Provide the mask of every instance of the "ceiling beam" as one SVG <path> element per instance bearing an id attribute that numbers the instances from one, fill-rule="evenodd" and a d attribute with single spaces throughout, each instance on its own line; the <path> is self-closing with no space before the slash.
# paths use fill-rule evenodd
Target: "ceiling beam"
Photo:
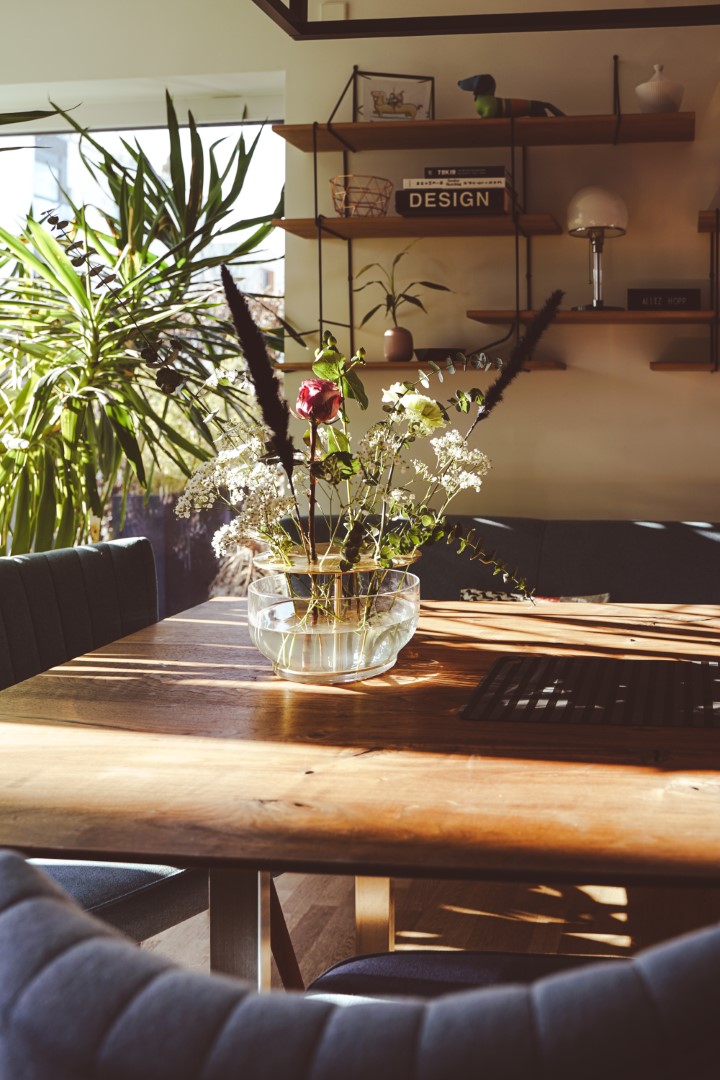
<path id="1" fill-rule="evenodd" d="M 252 0 L 253 3 L 294 40 L 302 39 L 301 26 L 308 25 L 307 14 L 307 4 L 303 4 L 303 16 L 302 20 L 298 17 L 296 0 L 291 0 L 291 4 L 294 11 L 282 0 Z"/>
<path id="2" fill-rule="evenodd" d="M 256 5 L 267 14 L 295 40 L 321 40 L 325 39 L 490 34 L 533 32 L 634 29 L 639 28 L 712 25 L 720 23 L 720 4 L 643 8 L 601 9 L 581 11 L 552 11 L 492 14 L 421 16 L 320 21 L 306 19 L 307 0 L 290 0 L 289 6 L 280 0 L 252 0 Z"/>

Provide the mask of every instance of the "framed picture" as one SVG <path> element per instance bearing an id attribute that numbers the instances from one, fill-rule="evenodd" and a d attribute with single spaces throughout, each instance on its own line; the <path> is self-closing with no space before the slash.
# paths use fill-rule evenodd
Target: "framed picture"
<path id="1" fill-rule="evenodd" d="M 354 121 L 405 121 L 434 119 L 434 77 L 405 75 L 387 73 L 355 71 L 353 92 L 354 104 Z"/>

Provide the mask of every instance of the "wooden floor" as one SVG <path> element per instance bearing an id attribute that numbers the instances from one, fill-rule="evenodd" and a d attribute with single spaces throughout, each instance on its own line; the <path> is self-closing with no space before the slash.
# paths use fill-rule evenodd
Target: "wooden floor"
<path id="1" fill-rule="evenodd" d="M 720 921 L 720 890 L 688 889 L 626 888 L 603 886 L 547 886 L 540 884 L 490 884 L 398 880 L 395 884 L 396 906 L 396 949 L 427 948 L 442 950 L 467 949 L 620 956 L 690 929 Z M 284 874 L 275 880 L 306 984 L 335 961 L 354 953 L 353 878 Z M 209 970 L 208 915 L 201 915 L 142 945 L 196 969 Z M 280 984 L 273 968 L 273 986 Z"/>

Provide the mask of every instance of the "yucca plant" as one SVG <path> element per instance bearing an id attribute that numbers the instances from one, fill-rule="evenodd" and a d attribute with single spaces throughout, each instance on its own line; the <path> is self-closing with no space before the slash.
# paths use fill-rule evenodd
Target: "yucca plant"
<path id="1" fill-rule="evenodd" d="M 59 110 L 71 126 L 82 135 L 81 156 L 89 172 L 100 186 L 106 187 L 117 209 L 111 212 L 100 212 L 108 231 L 108 242 L 119 250 L 128 251 L 142 266 L 161 257 L 173 264 L 167 282 L 175 290 L 182 289 L 189 278 L 239 259 L 247 266 L 256 261 L 248 258 L 268 236 L 272 229 L 271 220 L 283 214 L 283 198 L 266 214 L 231 222 L 227 221 L 237 209 L 243 186 L 257 148 L 260 132 L 248 146 L 242 133 L 231 149 L 224 167 L 219 167 L 216 150 L 222 138 L 205 151 L 192 113 L 188 112 L 188 130 L 190 146 L 190 168 L 186 169 L 182 153 L 180 128 L 171 96 L 166 93 L 167 128 L 169 137 L 169 181 L 159 174 L 140 145 L 121 140 L 132 164 L 124 164 L 67 113 Z M 220 254 L 207 251 L 212 241 L 251 230 L 251 235 L 241 237 L 233 248 Z M 79 224 L 85 225 L 85 209 L 74 207 Z M 93 159 L 86 146 L 96 153 Z"/>
<path id="2" fill-rule="evenodd" d="M 28 123 L 36 120 L 45 119 L 58 114 L 60 111 L 56 106 L 49 110 L 30 110 L 18 111 L 7 113 L 0 113 L 0 126 L 10 125 L 17 123 Z M 5 151 L 16 150 L 22 148 L 18 146 L 2 146 L 0 151 Z"/>
<path id="3" fill-rule="evenodd" d="M 139 146 L 127 144 L 133 167 L 122 164 L 84 131 L 82 140 L 97 153 L 94 160 L 84 149 L 86 164 L 100 185 L 111 193 L 116 207 L 93 219 L 89 208 L 72 206 L 67 221 L 53 215 L 43 222 L 30 218 L 19 236 L 0 228 L 0 551 L 45 550 L 89 539 L 93 521 L 105 513 L 114 490 L 135 483 L 147 490 L 151 470 L 168 458 L 183 475 L 214 452 L 214 433 L 234 414 L 251 414 L 256 405 L 238 375 L 239 353 L 219 286 L 210 272 L 222 261 L 239 265 L 267 236 L 276 207 L 265 215 L 223 225 L 238 199 L 256 147 L 239 138 L 222 173 L 217 167 L 214 147 L 204 150 L 190 115 L 191 166 L 186 177 L 175 111 L 168 96 L 171 184 L 158 175 Z M 207 250 L 218 234 L 243 230 L 233 250 L 217 256 Z"/>

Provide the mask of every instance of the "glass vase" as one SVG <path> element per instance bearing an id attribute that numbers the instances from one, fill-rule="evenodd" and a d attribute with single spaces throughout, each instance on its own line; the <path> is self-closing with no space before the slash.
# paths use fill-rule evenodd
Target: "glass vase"
<path id="1" fill-rule="evenodd" d="M 345 683 L 369 678 L 384 673 L 395 664 L 399 651 L 411 640 L 417 626 L 420 595 L 418 577 L 404 569 L 373 568 L 348 572 L 332 571 L 275 573 L 251 582 L 248 594 L 248 612 L 250 636 L 257 649 L 272 662 L 275 672 L 284 679 L 315 684 Z"/>

